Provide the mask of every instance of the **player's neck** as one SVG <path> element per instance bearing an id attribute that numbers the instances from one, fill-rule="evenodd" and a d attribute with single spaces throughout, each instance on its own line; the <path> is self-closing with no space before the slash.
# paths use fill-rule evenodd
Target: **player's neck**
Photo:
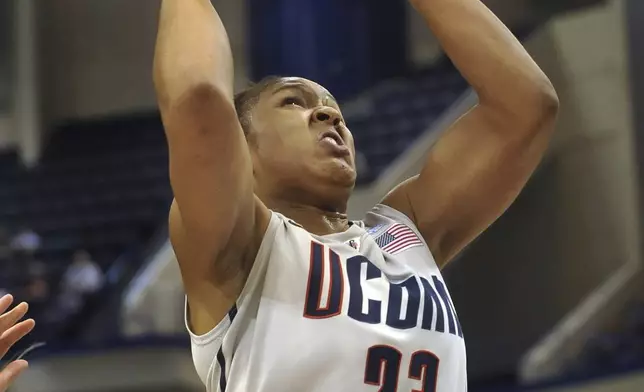
<path id="1" fill-rule="evenodd" d="M 346 231 L 349 227 L 349 222 L 347 214 L 343 212 L 338 212 L 307 205 L 289 202 L 277 202 L 271 203 L 268 207 L 275 211 L 280 213 L 301 225 L 309 232 L 318 235 L 326 235 Z"/>

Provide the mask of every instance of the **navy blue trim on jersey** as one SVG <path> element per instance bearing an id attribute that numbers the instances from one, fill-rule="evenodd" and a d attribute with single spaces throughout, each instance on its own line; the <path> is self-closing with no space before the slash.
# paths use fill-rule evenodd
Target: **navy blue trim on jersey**
<path id="1" fill-rule="evenodd" d="M 228 313 L 229 319 L 230 317 L 230 322 L 232 323 L 237 314 L 238 310 L 236 304 L 234 304 Z"/>
<path id="2" fill-rule="evenodd" d="M 225 367 L 226 369 L 225 361 L 222 350 L 222 347 L 218 352 L 216 357 L 220 367 L 220 378 L 219 382 L 220 386 L 220 390 L 221 392 L 225 392 L 227 384 L 225 373 Z"/>
<path id="3" fill-rule="evenodd" d="M 220 369 L 220 378 L 219 383 L 221 392 L 225 392 L 227 387 L 226 372 L 226 361 L 223 352 L 223 342 L 216 356 Z M 236 304 L 234 304 L 228 313 L 228 315 L 231 325 L 236 316 L 238 311 Z"/>

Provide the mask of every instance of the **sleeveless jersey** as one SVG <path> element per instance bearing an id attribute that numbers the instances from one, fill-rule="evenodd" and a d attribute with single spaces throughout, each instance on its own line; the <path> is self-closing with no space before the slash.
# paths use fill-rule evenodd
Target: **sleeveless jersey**
<path id="1" fill-rule="evenodd" d="M 354 222 L 347 231 L 324 236 L 314 235 L 283 215 L 274 212 L 245 285 L 236 303 L 225 318 L 213 330 L 200 337 L 191 332 L 193 358 L 197 372 L 209 392 L 302 392 L 306 391 L 363 392 L 467 392 L 465 344 L 461 327 L 448 292 L 436 263 L 416 227 L 405 215 L 387 206 L 378 205 L 366 215 L 364 222 Z"/>

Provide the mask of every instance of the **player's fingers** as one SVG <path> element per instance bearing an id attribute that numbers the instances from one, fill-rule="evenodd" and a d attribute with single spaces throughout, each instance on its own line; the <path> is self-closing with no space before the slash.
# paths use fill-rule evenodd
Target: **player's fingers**
<path id="1" fill-rule="evenodd" d="M 9 307 L 13 301 L 13 296 L 9 294 L 6 294 L 0 298 L 0 314 L 4 313 Z"/>
<path id="2" fill-rule="evenodd" d="M 0 333 L 1 333 L 7 330 L 11 327 L 23 317 L 27 313 L 28 307 L 28 303 L 22 302 L 10 311 L 0 316 Z"/>
<path id="3" fill-rule="evenodd" d="M 0 372 L 0 392 L 4 392 L 8 389 L 18 376 L 28 368 L 28 363 L 24 360 L 18 360 L 13 362 L 6 366 L 7 367 Z"/>
<path id="4" fill-rule="evenodd" d="M 32 318 L 21 322 L 15 325 L 4 332 L 0 336 L 0 358 L 2 358 L 13 345 L 19 340 L 27 334 L 35 327 L 35 322 Z"/>

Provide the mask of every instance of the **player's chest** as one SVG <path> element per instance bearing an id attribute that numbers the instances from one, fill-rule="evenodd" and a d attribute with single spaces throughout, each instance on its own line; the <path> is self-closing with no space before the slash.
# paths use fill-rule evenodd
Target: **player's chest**
<path id="1" fill-rule="evenodd" d="M 448 334 L 462 338 L 462 331 L 448 291 L 437 269 L 413 270 L 401 260 L 389 258 L 363 238 L 358 247 L 366 247 L 359 251 L 348 244 L 327 244 L 311 239 L 306 246 L 299 246 L 295 251 L 274 253 L 269 264 L 264 285 L 264 295 L 289 308 L 295 317 L 311 320 L 334 320 L 361 328 L 369 326 L 369 330 L 384 334 L 405 331 L 424 331 L 443 334 Z"/>

